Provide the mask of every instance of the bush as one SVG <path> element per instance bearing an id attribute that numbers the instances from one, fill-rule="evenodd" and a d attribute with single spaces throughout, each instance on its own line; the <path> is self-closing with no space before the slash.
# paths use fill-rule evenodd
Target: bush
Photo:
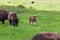
<path id="1" fill-rule="evenodd" d="M 18 5 L 18 8 L 26 8 L 22 5 Z"/>

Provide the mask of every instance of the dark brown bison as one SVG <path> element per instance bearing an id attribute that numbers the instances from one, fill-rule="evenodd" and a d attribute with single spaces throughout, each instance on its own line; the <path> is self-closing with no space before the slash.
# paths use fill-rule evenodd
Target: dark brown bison
<path id="1" fill-rule="evenodd" d="M 56 33 L 52 33 L 44 32 L 46 33 L 41 33 L 36 35 L 31 39 L 33 40 L 60 40 L 59 35 Z"/>
<path id="2" fill-rule="evenodd" d="M 10 25 L 17 26 L 18 26 L 18 21 L 19 21 L 17 17 L 16 12 L 11 12 L 8 14 L 8 18 Z"/>
<path id="3" fill-rule="evenodd" d="M 36 16 L 30 16 L 29 19 L 29 23 L 32 24 L 36 23 L 37 21 L 36 20 Z"/>
<path id="4" fill-rule="evenodd" d="M 9 12 L 6 10 L 0 10 L 0 21 L 2 21 L 2 23 L 5 23 L 5 20 L 9 18 L 8 17 Z"/>

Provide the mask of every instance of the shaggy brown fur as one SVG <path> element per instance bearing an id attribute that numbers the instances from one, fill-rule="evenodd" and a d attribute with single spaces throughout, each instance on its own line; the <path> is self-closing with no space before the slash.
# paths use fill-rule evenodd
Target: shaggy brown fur
<path id="1" fill-rule="evenodd" d="M 31 39 L 33 40 L 60 40 L 59 35 L 56 33 L 52 33 L 44 32 L 46 33 L 41 33 L 36 35 Z"/>
<path id="2" fill-rule="evenodd" d="M 30 15 L 29 20 L 30 25 L 32 23 L 33 25 L 35 21 L 36 24 L 37 20 L 36 22 L 36 16 L 31 16 Z"/>
<path id="3" fill-rule="evenodd" d="M 2 21 L 2 23 L 5 23 L 5 20 L 9 18 L 8 17 L 9 12 L 6 10 L 0 10 L 0 21 Z"/>
<path id="4" fill-rule="evenodd" d="M 18 26 L 18 20 L 17 16 L 15 12 L 10 12 L 8 15 L 8 19 L 10 23 L 10 25 Z"/>

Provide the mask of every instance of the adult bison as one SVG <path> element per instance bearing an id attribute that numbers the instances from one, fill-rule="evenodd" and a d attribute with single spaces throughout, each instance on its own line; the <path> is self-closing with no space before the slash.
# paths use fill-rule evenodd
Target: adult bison
<path id="1" fill-rule="evenodd" d="M 8 18 L 10 25 L 17 26 L 18 26 L 18 21 L 19 21 L 17 17 L 16 12 L 11 12 L 8 14 Z"/>
<path id="2" fill-rule="evenodd" d="M 60 40 L 59 35 L 56 33 L 52 33 L 44 32 L 46 33 L 41 33 L 36 35 L 31 39 L 33 40 Z"/>
<path id="3" fill-rule="evenodd" d="M 0 10 L 0 22 L 1 20 L 4 25 L 6 19 L 8 19 L 8 14 L 10 13 L 6 10 Z"/>
<path id="4" fill-rule="evenodd" d="M 29 19 L 29 23 L 32 24 L 36 23 L 37 22 L 36 19 L 37 16 L 30 16 Z"/>

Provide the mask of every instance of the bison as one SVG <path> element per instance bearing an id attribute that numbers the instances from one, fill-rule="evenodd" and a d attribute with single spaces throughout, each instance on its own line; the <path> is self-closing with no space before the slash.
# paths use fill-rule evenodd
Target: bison
<path id="1" fill-rule="evenodd" d="M 19 19 L 17 17 L 16 12 L 11 12 L 8 14 L 8 18 L 10 25 L 17 26 L 18 26 L 18 23 Z"/>
<path id="2" fill-rule="evenodd" d="M 29 23 L 32 24 L 37 23 L 36 18 L 38 16 L 30 16 L 29 19 Z"/>
<path id="3" fill-rule="evenodd" d="M 0 10 L 0 22 L 1 20 L 4 25 L 5 21 L 6 20 L 8 19 L 8 15 L 10 13 L 6 10 Z"/>
<path id="4" fill-rule="evenodd" d="M 46 32 L 44 33 L 45 32 L 38 34 L 33 37 L 32 40 L 60 40 L 60 38 L 58 34 L 56 33 L 52 33 Z"/>

